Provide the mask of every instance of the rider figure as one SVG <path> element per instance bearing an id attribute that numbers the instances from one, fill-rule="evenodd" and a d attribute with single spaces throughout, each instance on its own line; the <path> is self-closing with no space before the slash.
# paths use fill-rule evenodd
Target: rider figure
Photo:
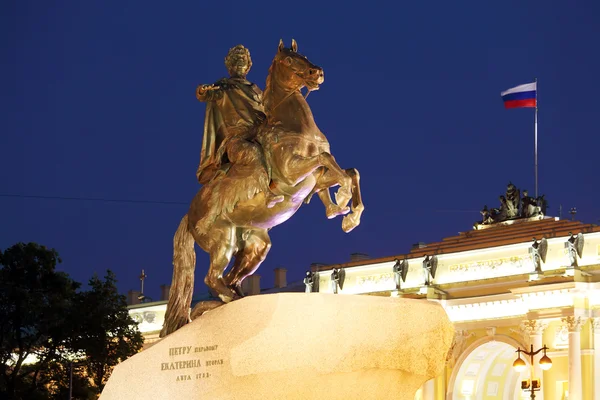
<path id="1" fill-rule="evenodd" d="M 243 45 L 237 45 L 229 50 L 224 62 L 231 77 L 222 79 L 211 85 L 199 85 L 196 91 L 197 100 L 207 103 L 203 142 L 200 163 L 196 175 L 199 182 L 205 184 L 222 174 L 227 174 L 231 168 L 236 168 L 235 176 L 255 181 L 260 191 L 264 193 L 269 208 L 284 200 L 284 196 L 274 194 L 269 187 L 270 179 L 262 147 L 256 140 L 258 129 L 266 118 L 263 104 L 262 91 L 254 84 L 245 79 L 252 65 L 250 53 Z"/>

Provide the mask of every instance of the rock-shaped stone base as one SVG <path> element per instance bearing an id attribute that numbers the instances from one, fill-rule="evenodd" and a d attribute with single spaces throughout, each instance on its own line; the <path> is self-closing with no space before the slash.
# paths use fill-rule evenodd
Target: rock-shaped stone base
<path id="1" fill-rule="evenodd" d="M 436 302 L 387 297 L 320 294 L 281 293 L 246 297 L 210 311 L 199 318 L 116 367 L 99 400 L 198 399 L 222 400 L 229 399 L 320 399 L 403 399 L 412 400 L 416 391 L 426 381 L 442 373 L 447 353 L 451 345 L 454 329 L 442 307 Z"/>

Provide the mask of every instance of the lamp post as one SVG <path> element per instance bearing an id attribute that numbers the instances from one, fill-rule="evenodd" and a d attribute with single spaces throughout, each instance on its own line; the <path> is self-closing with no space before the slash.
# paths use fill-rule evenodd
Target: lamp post
<path id="1" fill-rule="evenodd" d="M 544 370 L 550 369 L 552 365 L 552 361 L 546 354 L 547 347 L 545 345 L 541 348 L 535 351 L 533 349 L 533 345 L 531 345 L 530 351 L 522 350 L 519 347 L 517 351 L 519 357 L 513 362 L 513 367 L 518 373 L 525 369 L 526 365 L 525 361 L 520 356 L 522 353 L 530 357 L 531 373 L 529 380 L 523 380 L 521 383 L 521 390 L 530 390 L 531 394 L 530 398 L 535 400 L 535 391 L 539 391 L 541 387 L 541 378 L 535 379 L 534 376 L 534 357 L 542 351 L 545 353 L 539 361 L 540 368 Z"/>

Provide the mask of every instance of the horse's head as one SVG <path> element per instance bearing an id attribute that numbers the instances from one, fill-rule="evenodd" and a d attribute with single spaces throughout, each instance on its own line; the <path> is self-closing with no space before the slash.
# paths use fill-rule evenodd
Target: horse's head
<path id="1" fill-rule="evenodd" d="M 297 44 L 293 38 L 291 48 L 286 48 L 281 39 L 278 47 L 278 51 L 273 61 L 273 66 L 277 65 L 278 73 L 281 83 L 285 83 L 290 89 L 300 89 L 305 86 L 311 91 L 317 90 L 324 80 L 324 73 L 322 68 L 317 66 L 312 63 L 303 55 L 297 52 Z"/>

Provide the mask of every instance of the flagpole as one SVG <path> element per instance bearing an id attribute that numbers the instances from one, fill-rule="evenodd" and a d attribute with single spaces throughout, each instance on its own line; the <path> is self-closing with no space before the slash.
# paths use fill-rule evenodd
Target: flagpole
<path id="1" fill-rule="evenodd" d="M 535 111 L 534 134 L 534 149 L 535 147 L 534 153 L 535 175 L 535 197 L 538 198 L 538 148 L 537 150 L 538 144 L 538 112 L 537 91 L 538 93 L 537 86 L 537 78 L 535 78 L 536 86 L 536 104 Z"/>

